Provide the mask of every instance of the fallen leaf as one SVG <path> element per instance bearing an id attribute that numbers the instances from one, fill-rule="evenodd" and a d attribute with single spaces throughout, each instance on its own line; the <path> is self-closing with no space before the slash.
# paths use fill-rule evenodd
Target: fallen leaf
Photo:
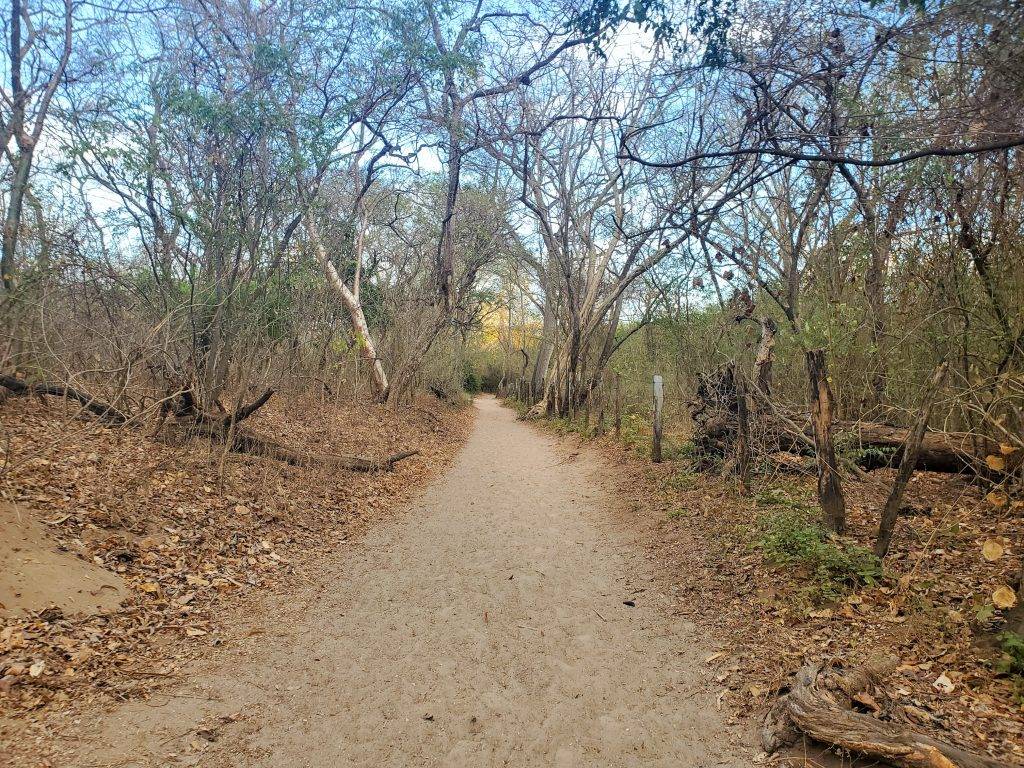
<path id="1" fill-rule="evenodd" d="M 985 462 L 990 469 L 994 471 L 1001 471 L 1005 469 L 1006 465 L 1006 460 L 1002 456 L 991 454 L 985 457 Z"/>
<path id="2" fill-rule="evenodd" d="M 1009 587 L 1004 585 L 996 589 L 992 594 L 992 599 L 995 607 L 1003 610 L 1013 608 L 1017 602 L 1017 597 L 1013 590 Z"/>
<path id="3" fill-rule="evenodd" d="M 29 668 L 29 673 L 30 677 L 35 678 L 41 676 L 45 668 L 45 661 L 39 660 L 32 664 Z"/>
<path id="4" fill-rule="evenodd" d="M 1000 509 L 1006 506 L 1008 502 L 1008 498 L 1006 494 L 997 490 L 993 490 L 986 495 L 986 500 L 995 508 Z"/>
<path id="5" fill-rule="evenodd" d="M 949 678 L 944 672 L 932 683 L 932 687 L 939 691 L 947 694 L 952 693 L 955 687 L 954 683 Z"/>
<path id="6" fill-rule="evenodd" d="M 1000 559 L 1004 552 L 1002 544 L 994 539 L 989 539 L 984 544 L 982 548 L 983 557 L 990 562 L 994 562 Z"/>
<path id="7" fill-rule="evenodd" d="M 858 693 L 852 697 L 852 700 L 859 703 L 873 713 L 877 713 L 881 711 L 881 707 L 873 697 L 866 691 Z"/>
<path id="8" fill-rule="evenodd" d="M 931 714 L 918 707 L 910 705 L 905 705 L 903 709 L 908 718 L 922 725 L 931 725 L 934 719 Z"/>

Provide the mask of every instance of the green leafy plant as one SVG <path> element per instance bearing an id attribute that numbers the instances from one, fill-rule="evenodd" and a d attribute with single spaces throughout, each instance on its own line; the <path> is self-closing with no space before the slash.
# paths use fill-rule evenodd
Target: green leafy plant
<path id="1" fill-rule="evenodd" d="M 871 551 L 830 534 L 811 517 L 807 510 L 788 504 L 758 517 L 756 542 L 769 561 L 779 565 L 789 565 L 804 568 L 812 581 L 811 596 L 819 600 L 830 600 L 838 598 L 849 588 L 878 582 L 882 575 L 880 563 Z"/>
<path id="2" fill-rule="evenodd" d="M 584 418 L 577 418 L 559 417 L 548 420 L 549 426 L 557 433 L 561 435 L 567 435 L 574 434 L 584 438 L 590 437 L 590 433 L 589 428 Z"/>
<path id="3" fill-rule="evenodd" d="M 810 515 L 816 510 L 812 497 L 808 494 L 793 495 L 794 491 L 784 491 L 778 488 L 768 488 L 758 493 L 755 499 L 758 507 L 779 507 L 801 512 Z"/>
<path id="4" fill-rule="evenodd" d="M 998 665 L 999 671 L 1020 677 L 1024 677 L 1024 635 L 1014 631 L 1005 631 L 998 636 L 1000 648 L 1004 655 Z"/>
<path id="5" fill-rule="evenodd" d="M 848 464 L 853 464 L 865 468 L 876 468 L 892 466 L 895 462 L 895 458 L 899 449 L 895 447 L 862 446 L 847 440 L 841 441 L 837 446 L 842 460 Z"/>
<path id="6" fill-rule="evenodd" d="M 478 394 L 481 390 L 481 384 L 479 375 L 473 370 L 467 368 L 464 373 L 463 386 L 464 391 L 469 394 Z"/>
<path id="7" fill-rule="evenodd" d="M 622 420 L 620 437 L 623 443 L 629 448 L 642 455 L 649 455 L 651 448 L 651 436 L 649 432 L 649 420 L 637 413 L 627 412 L 622 415 Z"/>
<path id="8" fill-rule="evenodd" d="M 699 477 L 688 467 L 685 467 L 675 472 L 664 481 L 664 485 L 668 489 L 680 491 L 693 490 L 699 483 Z"/>

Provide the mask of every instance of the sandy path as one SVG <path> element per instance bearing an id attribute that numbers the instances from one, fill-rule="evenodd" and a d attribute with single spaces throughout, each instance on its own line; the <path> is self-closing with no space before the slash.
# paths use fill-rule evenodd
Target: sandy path
<path id="1" fill-rule="evenodd" d="M 668 617 L 628 534 L 613 524 L 599 479 L 600 465 L 585 453 L 567 460 L 555 440 L 520 422 L 490 398 L 480 398 L 476 428 L 452 468 L 398 519 L 379 526 L 358 543 L 343 546 L 318 583 L 286 600 L 269 598 L 246 636 L 197 666 L 187 681 L 154 702 L 128 704 L 107 717 L 80 750 L 79 765 L 343 766 L 749 766 L 754 752 L 735 729 L 727 729 L 706 690 L 702 660 L 709 650 L 690 624 Z M 216 716 L 241 712 L 241 717 L 223 725 Z"/>

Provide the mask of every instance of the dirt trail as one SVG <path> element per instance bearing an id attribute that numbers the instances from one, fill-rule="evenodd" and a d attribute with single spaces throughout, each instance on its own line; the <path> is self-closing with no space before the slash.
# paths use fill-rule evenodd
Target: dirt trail
<path id="1" fill-rule="evenodd" d="M 705 657 L 711 651 L 690 624 L 668 617 L 644 561 L 627 532 L 614 524 L 597 461 L 585 452 L 568 458 L 553 439 L 518 421 L 492 398 L 481 398 L 475 430 L 452 468 L 394 521 L 378 526 L 358 542 L 341 545 L 316 583 L 287 598 L 268 598 L 235 640 L 195 667 L 187 679 L 153 701 L 128 703 L 95 724 L 80 725 L 77 765 L 334 766 L 750 766 L 755 751 L 742 731 L 726 726 L 707 691 Z"/>

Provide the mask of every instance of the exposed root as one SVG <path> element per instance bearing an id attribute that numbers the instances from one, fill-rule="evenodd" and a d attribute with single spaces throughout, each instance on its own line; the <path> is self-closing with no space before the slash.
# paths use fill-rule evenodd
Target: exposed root
<path id="1" fill-rule="evenodd" d="M 768 752 L 773 752 L 784 744 L 791 743 L 800 732 L 817 741 L 834 745 L 855 754 L 886 761 L 900 768 L 1008 768 L 1008 764 L 989 757 L 972 753 L 914 731 L 900 724 L 884 721 L 853 710 L 853 697 L 867 689 L 892 667 L 887 663 L 850 670 L 825 669 L 812 665 L 800 669 L 790 692 L 781 697 L 766 717 L 762 735 L 763 745 Z"/>

